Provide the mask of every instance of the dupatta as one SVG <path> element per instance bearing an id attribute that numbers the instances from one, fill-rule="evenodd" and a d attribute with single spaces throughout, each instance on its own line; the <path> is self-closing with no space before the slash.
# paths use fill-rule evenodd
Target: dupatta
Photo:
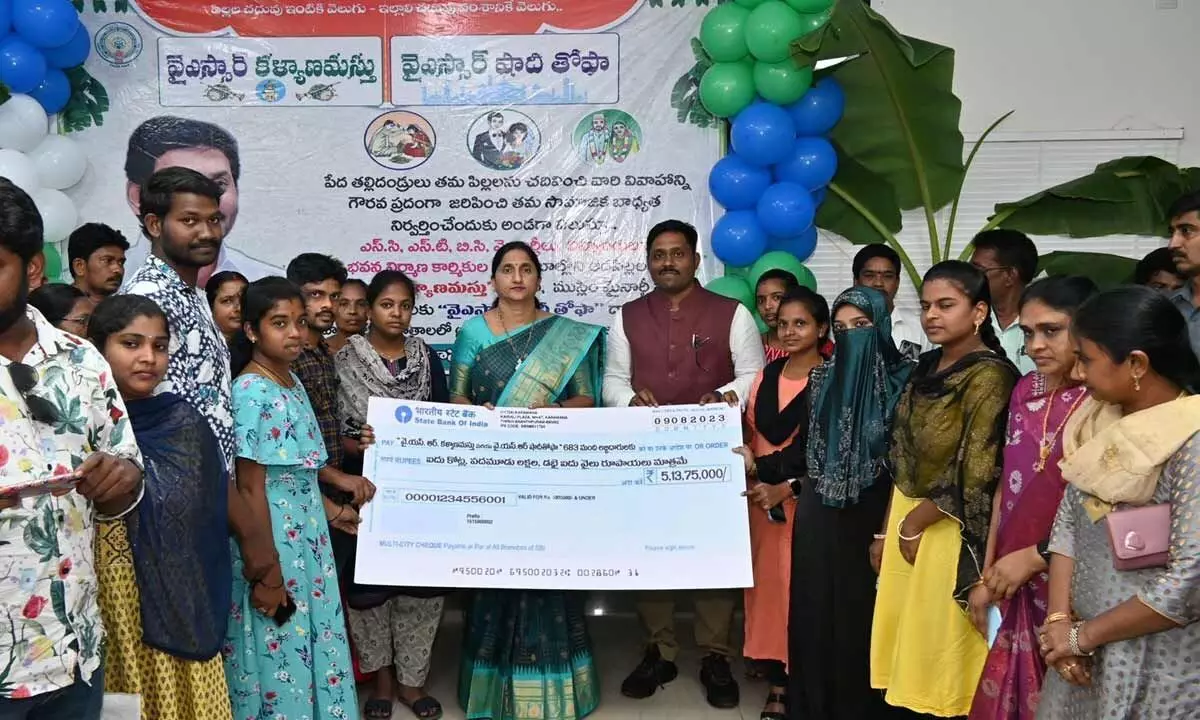
<path id="1" fill-rule="evenodd" d="M 179 395 L 164 393 L 154 397 L 126 402 L 129 416 L 144 462 L 145 494 L 136 509 L 126 517 L 138 587 L 144 644 L 185 660 L 206 661 L 217 655 L 225 636 L 232 589 L 232 567 L 228 528 L 229 476 L 224 454 L 206 419 Z"/>

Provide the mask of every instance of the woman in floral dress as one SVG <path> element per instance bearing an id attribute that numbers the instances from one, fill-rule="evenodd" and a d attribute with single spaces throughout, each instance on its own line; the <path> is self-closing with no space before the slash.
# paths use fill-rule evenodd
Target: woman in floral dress
<path id="1" fill-rule="evenodd" d="M 223 653 L 235 720 L 283 720 L 358 719 L 358 708 L 344 619 L 327 524 L 354 532 L 354 526 L 341 526 L 357 514 L 322 497 L 317 487 L 317 471 L 327 460 L 316 419 L 306 394 L 289 367 L 299 353 L 307 328 L 300 290 L 283 278 L 271 277 L 248 285 L 243 304 L 244 327 L 235 339 L 233 352 L 235 427 L 238 445 L 237 486 L 261 521 L 272 528 L 280 563 L 263 576 L 248 583 L 243 577 L 241 559 L 234 544 L 234 578 L 232 610 Z"/>

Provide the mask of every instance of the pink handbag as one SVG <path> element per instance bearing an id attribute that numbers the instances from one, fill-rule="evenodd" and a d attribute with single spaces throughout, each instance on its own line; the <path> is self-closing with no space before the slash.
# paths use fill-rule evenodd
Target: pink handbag
<path id="1" fill-rule="evenodd" d="M 1110 512 L 1106 518 L 1114 568 L 1121 571 L 1127 571 L 1166 566 L 1168 562 L 1171 519 L 1169 503 L 1130 507 Z"/>

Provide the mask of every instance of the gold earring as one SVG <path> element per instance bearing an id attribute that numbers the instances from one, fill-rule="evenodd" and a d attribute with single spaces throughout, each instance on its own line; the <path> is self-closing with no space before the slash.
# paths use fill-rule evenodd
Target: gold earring
<path id="1" fill-rule="evenodd" d="M 982 320 L 977 320 L 974 324 L 974 335 L 978 335 L 983 322 Z"/>
<path id="2" fill-rule="evenodd" d="M 1140 379 L 1135 373 L 1132 377 L 1135 392 L 1140 392 Z"/>

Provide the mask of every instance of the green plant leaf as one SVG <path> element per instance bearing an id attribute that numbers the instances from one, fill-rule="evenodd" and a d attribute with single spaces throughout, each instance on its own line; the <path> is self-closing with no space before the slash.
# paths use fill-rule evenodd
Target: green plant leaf
<path id="1" fill-rule="evenodd" d="M 861 0 L 839 0 L 828 25 L 800 40 L 794 47 L 794 55 L 800 63 L 812 64 L 819 60 L 861 55 L 832 69 L 829 74 L 839 82 L 847 97 L 845 114 L 831 134 L 847 155 L 892 185 L 900 209 L 926 208 L 928 217 L 949 203 L 959 194 L 964 175 L 963 138 L 959 128 L 961 103 L 953 92 L 954 50 L 900 34 L 890 23 Z M 850 181 L 838 182 L 857 195 Z"/>
<path id="2" fill-rule="evenodd" d="M 902 227 L 901 215 L 892 185 L 879 175 L 869 170 L 848 155 L 838 143 L 833 142 L 838 154 L 838 173 L 834 181 L 843 192 L 872 215 L 894 236 Z M 883 234 L 865 215 L 837 192 L 828 192 L 818 209 L 815 221 L 818 227 L 834 232 L 855 244 L 886 243 L 891 239 Z"/>
<path id="3" fill-rule="evenodd" d="M 1101 289 L 1105 289 L 1132 282 L 1137 261 L 1127 257 L 1102 253 L 1055 251 L 1042 256 L 1039 261 L 1039 270 L 1050 276 L 1081 275 L 1092 279 Z"/>
<path id="4" fill-rule="evenodd" d="M 109 100 L 107 92 L 103 85 L 91 75 L 82 65 L 65 71 L 70 83 L 72 91 L 71 97 L 63 111 L 59 115 L 59 125 L 62 131 L 67 133 L 80 131 L 92 126 L 102 126 L 103 116 L 109 109 Z"/>
<path id="5" fill-rule="evenodd" d="M 1179 168 L 1157 157 L 1133 155 L 1101 164 L 1091 173 L 1012 203 L 998 204 L 987 227 L 1003 227 L 1037 235 L 1056 235 L 1083 238 L 1121 234 L 1165 237 L 1168 219 L 1166 215 L 1170 204 L 1183 193 L 1200 189 L 1200 168 Z"/>

